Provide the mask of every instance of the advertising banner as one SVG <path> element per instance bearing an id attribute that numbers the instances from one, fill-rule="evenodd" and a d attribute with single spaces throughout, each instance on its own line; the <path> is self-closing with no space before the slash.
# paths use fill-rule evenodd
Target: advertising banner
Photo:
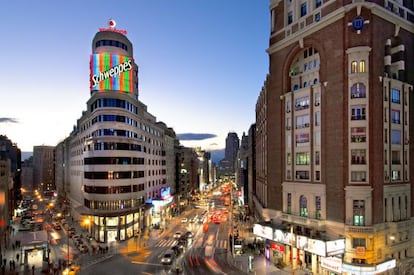
<path id="1" fill-rule="evenodd" d="M 90 58 L 90 90 L 95 91 L 99 90 L 104 91 L 120 91 L 129 93 L 133 91 L 133 65 L 134 63 L 132 57 L 109 53 L 100 53 L 96 54 L 92 54 Z"/>

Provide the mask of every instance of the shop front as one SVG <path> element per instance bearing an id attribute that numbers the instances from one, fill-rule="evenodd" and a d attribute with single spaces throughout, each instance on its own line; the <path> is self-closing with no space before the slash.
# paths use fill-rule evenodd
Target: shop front
<path id="1" fill-rule="evenodd" d="M 291 266 L 293 270 L 301 268 L 310 270 L 315 274 L 331 274 L 341 269 L 335 260 L 337 258 L 341 259 L 345 251 L 345 239 L 339 239 L 327 241 L 293 233 L 293 228 L 280 226 L 279 229 L 269 225 L 256 223 L 253 228 L 253 233 L 258 237 L 265 238 L 268 250 L 265 254 L 268 254 L 267 259 L 277 266 L 281 267 L 286 266 Z M 337 257 L 332 261 L 331 257 Z"/>

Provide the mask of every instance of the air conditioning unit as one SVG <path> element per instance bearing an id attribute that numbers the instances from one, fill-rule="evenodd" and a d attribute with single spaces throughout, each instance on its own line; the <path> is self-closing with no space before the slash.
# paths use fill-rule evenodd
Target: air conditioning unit
<path id="1" fill-rule="evenodd" d="M 315 105 L 315 106 L 319 106 L 320 104 L 320 102 L 316 102 Z"/>

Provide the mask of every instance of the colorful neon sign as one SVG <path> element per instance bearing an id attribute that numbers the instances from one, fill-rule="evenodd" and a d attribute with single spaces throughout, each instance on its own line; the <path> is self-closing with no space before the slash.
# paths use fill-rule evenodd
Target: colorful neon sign
<path id="1" fill-rule="evenodd" d="M 91 91 L 102 90 L 110 90 L 128 92 L 133 92 L 133 61 L 132 57 L 119 55 L 110 53 L 100 53 L 98 54 L 92 54 L 90 60 L 90 87 Z"/>

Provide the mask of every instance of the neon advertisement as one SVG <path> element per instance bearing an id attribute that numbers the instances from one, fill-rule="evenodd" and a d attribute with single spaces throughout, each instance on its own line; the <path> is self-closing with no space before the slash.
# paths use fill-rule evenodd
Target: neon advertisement
<path id="1" fill-rule="evenodd" d="M 103 90 L 111 90 L 127 92 L 128 93 L 133 91 L 133 61 L 132 57 L 119 55 L 110 53 L 101 53 L 97 54 L 92 54 L 90 58 L 90 91 Z"/>

